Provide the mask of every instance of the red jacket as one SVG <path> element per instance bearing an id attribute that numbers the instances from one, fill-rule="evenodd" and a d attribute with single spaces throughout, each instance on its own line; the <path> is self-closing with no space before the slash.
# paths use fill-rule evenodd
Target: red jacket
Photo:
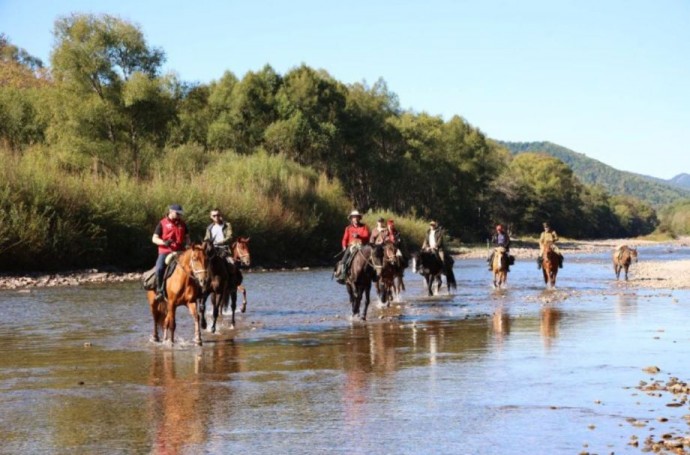
<path id="1" fill-rule="evenodd" d="M 369 243 L 370 234 L 369 230 L 367 226 L 363 224 L 356 226 L 349 224 L 345 229 L 342 241 L 342 247 L 343 249 L 350 245 L 354 243 L 358 243 L 365 244 Z"/>
<path id="2" fill-rule="evenodd" d="M 184 250 L 186 237 L 188 232 L 186 224 L 181 219 L 172 220 L 166 216 L 167 217 L 162 218 L 156 228 L 155 232 L 163 241 L 170 240 L 171 242 L 170 247 L 158 245 L 158 254 L 167 254 L 176 251 L 180 251 Z"/>

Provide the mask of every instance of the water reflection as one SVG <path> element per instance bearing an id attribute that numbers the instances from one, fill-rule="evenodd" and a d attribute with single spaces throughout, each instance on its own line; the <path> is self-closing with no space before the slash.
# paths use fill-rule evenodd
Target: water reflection
<path id="1" fill-rule="evenodd" d="M 558 309 L 552 306 L 544 306 L 541 311 L 541 318 L 540 331 L 544 345 L 547 349 L 547 350 L 552 348 L 555 340 L 558 335 L 558 324 L 562 317 L 562 312 Z"/>
<path id="2" fill-rule="evenodd" d="M 494 337 L 499 344 L 502 344 L 510 333 L 510 318 L 508 313 L 503 306 L 499 306 L 493 314 L 492 319 L 492 326 Z"/>
<path id="3" fill-rule="evenodd" d="M 208 438 L 209 416 L 205 410 L 202 398 L 202 384 L 198 378 L 201 357 L 187 352 L 180 352 L 165 349 L 154 352 L 150 367 L 149 384 L 153 386 L 147 402 L 148 408 L 148 420 L 152 428 L 152 454 L 171 455 L 183 453 L 186 447 L 202 445 Z"/>

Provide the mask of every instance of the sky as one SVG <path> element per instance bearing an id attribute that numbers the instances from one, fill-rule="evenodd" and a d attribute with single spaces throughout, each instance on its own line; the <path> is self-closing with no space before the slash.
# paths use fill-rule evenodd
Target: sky
<path id="1" fill-rule="evenodd" d="M 240 77 L 269 63 L 281 75 L 302 64 L 325 70 L 342 83 L 385 81 L 404 109 L 440 116 L 447 120 L 457 114 L 493 139 L 509 141 L 551 141 L 619 169 L 666 179 L 690 170 L 690 59 L 690 0 L 446 0 L 346 1 L 308 0 L 272 1 L 199 0 L 195 2 L 171 0 L 0 0 L 0 30 L 15 44 L 49 64 L 54 41 L 52 32 L 55 19 L 75 13 L 112 14 L 140 26 L 149 46 L 161 48 L 166 54 L 165 72 L 175 72 L 183 81 L 204 83 L 220 79 L 226 70 Z"/>

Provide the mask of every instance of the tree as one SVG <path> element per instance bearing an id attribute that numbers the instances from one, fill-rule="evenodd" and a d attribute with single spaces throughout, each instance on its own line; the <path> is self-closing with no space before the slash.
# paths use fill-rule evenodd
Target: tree
<path id="1" fill-rule="evenodd" d="M 55 101 L 57 106 L 52 137 L 55 141 L 76 150 L 78 154 L 90 157 L 96 171 L 103 165 L 112 172 L 127 171 L 138 177 L 146 158 L 162 146 L 168 122 L 173 119 L 174 109 L 170 80 L 157 75 L 164 58 L 162 50 L 148 47 L 140 28 L 110 15 L 74 15 L 56 20 L 54 32 L 56 44 L 51 57 L 53 73 L 59 90 Z"/>

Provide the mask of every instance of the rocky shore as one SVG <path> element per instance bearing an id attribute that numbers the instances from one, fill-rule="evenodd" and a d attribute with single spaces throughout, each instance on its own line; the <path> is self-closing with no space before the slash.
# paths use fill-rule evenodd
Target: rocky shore
<path id="1" fill-rule="evenodd" d="M 0 289 L 27 289 L 39 287 L 74 286 L 93 284 L 135 281 L 141 279 L 142 272 L 125 272 L 105 268 L 47 273 L 38 272 L 23 274 L 0 274 Z M 632 265 L 629 283 L 637 287 L 677 289 L 690 288 L 690 260 L 645 262 L 643 256 L 639 263 Z M 677 248 L 690 247 L 690 238 L 685 237 L 673 241 L 657 242 L 640 239 L 616 239 L 591 241 L 565 240 L 559 242 L 559 246 L 566 257 L 573 255 L 599 253 L 608 251 L 613 252 L 616 247 L 623 244 L 635 247 L 656 244 L 667 245 L 670 251 Z M 519 259 L 535 259 L 538 254 L 538 245 L 535 239 L 514 239 L 510 253 Z M 473 258 L 487 258 L 489 247 L 474 245 L 455 248 L 452 253 L 459 260 Z M 298 271 L 309 267 L 298 267 Z"/>

